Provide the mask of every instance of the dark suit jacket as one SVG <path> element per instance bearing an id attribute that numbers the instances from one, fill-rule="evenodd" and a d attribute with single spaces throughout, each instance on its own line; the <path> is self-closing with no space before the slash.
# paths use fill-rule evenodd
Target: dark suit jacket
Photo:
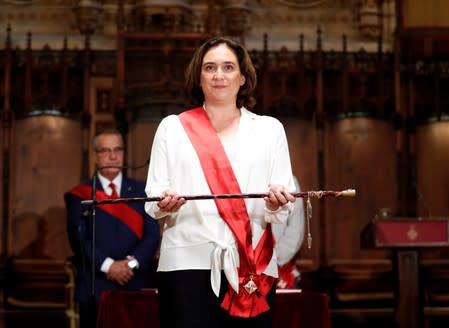
<path id="1" fill-rule="evenodd" d="M 131 202 L 126 204 L 131 207 L 141 215 L 143 222 L 143 237 L 139 240 L 135 233 L 124 223 L 96 206 L 95 227 L 95 296 L 97 303 L 103 290 L 110 289 L 137 290 L 143 288 L 154 287 L 153 275 L 154 267 L 154 259 L 160 240 L 160 232 L 158 222 L 146 214 L 143 202 Z M 67 211 L 67 228 L 69 241 L 76 258 L 77 278 L 76 299 L 81 302 L 88 302 L 91 295 L 92 236 L 91 232 L 92 220 L 91 210 L 81 205 L 81 198 L 72 193 L 78 186 L 65 194 L 65 200 Z M 100 269 L 102 264 L 107 257 L 117 260 L 124 259 L 128 254 L 133 256 L 139 261 L 139 268 L 135 271 L 134 276 L 124 287 L 107 279 L 105 274 Z M 120 197 L 124 198 L 137 197 L 146 197 L 143 183 L 123 176 Z M 103 189 L 97 178 L 97 190 Z M 91 187 L 92 181 L 84 183 Z"/>

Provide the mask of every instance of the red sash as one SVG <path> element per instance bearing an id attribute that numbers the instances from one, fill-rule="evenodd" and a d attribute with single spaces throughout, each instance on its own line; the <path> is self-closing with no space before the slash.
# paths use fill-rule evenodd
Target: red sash
<path id="1" fill-rule="evenodd" d="M 279 277 L 277 283 L 277 288 L 282 289 L 289 289 L 294 288 L 296 279 L 294 272 L 295 268 L 296 268 L 295 259 L 292 259 L 291 261 L 287 263 L 282 266 L 278 266 L 278 273 Z"/>
<path id="2" fill-rule="evenodd" d="M 114 217 L 118 219 L 128 226 L 132 230 L 139 240 L 142 239 L 143 233 L 143 219 L 141 215 L 135 210 L 131 207 L 126 204 L 122 203 L 116 203 L 114 204 L 101 204 L 97 205 L 97 207 Z M 82 184 L 69 191 L 72 194 L 83 199 L 90 199 L 92 196 L 92 187 L 88 185 Z M 96 192 L 96 199 L 100 201 L 101 200 L 111 199 L 104 191 L 98 190 Z"/>
<path id="3" fill-rule="evenodd" d="M 255 250 L 252 246 L 252 235 L 250 221 L 244 199 L 216 199 L 215 202 L 220 215 L 232 231 L 237 242 L 240 261 L 239 274 L 239 290 L 238 295 L 230 285 L 221 306 L 228 311 L 230 315 L 242 317 L 254 317 L 270 309 L 266 301 L 266 296 L 273 285 L 275 278 L 262 274 L 272 258 L 274 243 L 270 224 L 268 224 Z M 204 109 L 200 107 L 181 113 L 179 118 L 197 153 L 205 176 L 212 194 L 231 193 L 241 193 L 239 185 L 218 135 L 212 126 Z M 244 286 L 252 279 L 258 288 L 254 293 L 248 293 Z"/>

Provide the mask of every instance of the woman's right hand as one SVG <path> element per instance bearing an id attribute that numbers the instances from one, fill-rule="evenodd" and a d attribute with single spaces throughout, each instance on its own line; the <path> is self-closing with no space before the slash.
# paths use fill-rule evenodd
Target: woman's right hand
<path id="1" fill-rule="evenodd" d="M 157 203 L 158 206 L 161 211 L 166 212 L 177 212 L 180 208 L 180 207 L 186 203 L 186 201 L 184 198 L 180 198 L 176 192 L 176 191 L 169 189 L 162 193 L 163 199 Z"/>

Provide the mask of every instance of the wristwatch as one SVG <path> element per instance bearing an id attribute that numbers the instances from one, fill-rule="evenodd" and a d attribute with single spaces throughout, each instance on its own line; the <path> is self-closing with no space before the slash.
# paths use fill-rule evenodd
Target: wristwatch
<path id="1" fill-rule="evenodd" d="M 133 270 L 137 268 L 138 264 L 138 261 L 135 259 L 131 259 L 127 264 L 129 268 Z"/>

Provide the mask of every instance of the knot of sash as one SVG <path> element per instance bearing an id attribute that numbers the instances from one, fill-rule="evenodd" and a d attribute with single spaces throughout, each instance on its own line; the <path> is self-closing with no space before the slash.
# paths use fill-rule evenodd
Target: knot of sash
<path id="1" fill-rule="evenodd" d="M 233 288 L 229 287 L 221 305 L 223 308 L 227 309 L 230 315 L 241 317 L 254 317 L 270 309 L 266 299 L 266 297 L 273 285 L 275 278 L 264 274 L 257 275 L 253 274 L 246 274 L 239 277 L 239 289 L 238 294 Z M 251 280 L 256 284 L 257 288 L 252 294 L 248 292 L 244 286 Z"/>

